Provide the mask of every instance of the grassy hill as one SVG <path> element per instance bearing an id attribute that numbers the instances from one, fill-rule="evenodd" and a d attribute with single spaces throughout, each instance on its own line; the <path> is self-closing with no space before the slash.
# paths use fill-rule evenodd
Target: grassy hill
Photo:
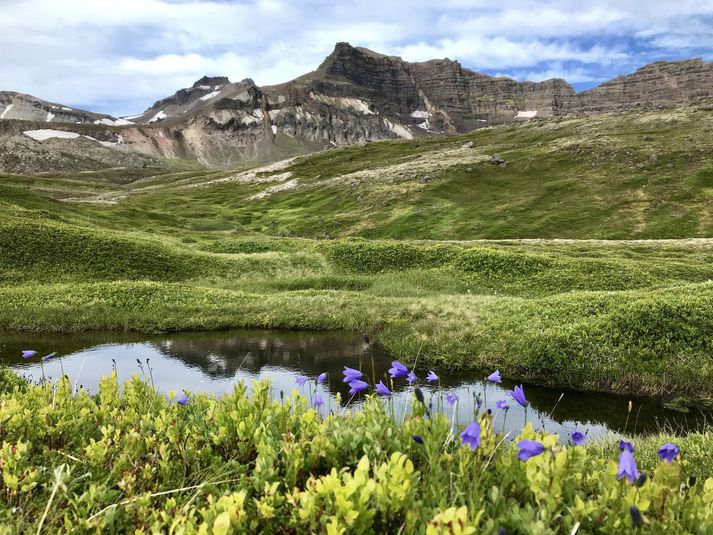
<path id="1" fill-rule="evenodd" d="M 259 168 L 217 172 L 187 171 L 127 177 L 120 170 L 47 176 L 0 178 L 0 328 L 26 330 L 130 329 L 143 331 L 232 327 L 345 328 L 369 331 L 394 355 L 407 360 L 417 358 L 453 367 L 499 367 L 505 376 L 551 385 L 704 400 L 713 398 L 713 209 L 713 112 L 692 109 L 546 121 L 484 129 L 467 135 L 437 139 L 381 142 L 315 154 Z M 505 166 L 490 163 L 496 153 L 508 162 Z"/>

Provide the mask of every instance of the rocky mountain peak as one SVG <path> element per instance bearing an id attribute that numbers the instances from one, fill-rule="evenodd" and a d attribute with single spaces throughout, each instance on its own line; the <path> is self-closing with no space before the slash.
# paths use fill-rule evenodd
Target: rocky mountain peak
<path id="1" fill-rule="evenodd" d="M 194 83 L 192 87 L 195 88 L 199 88 L 202 86 L 211 86 L 211 87 L 223 85 L 230 83 L 229 78 L 222 76 L 217 76 L 211 77 L 206 75 L 201 78 Z"/>

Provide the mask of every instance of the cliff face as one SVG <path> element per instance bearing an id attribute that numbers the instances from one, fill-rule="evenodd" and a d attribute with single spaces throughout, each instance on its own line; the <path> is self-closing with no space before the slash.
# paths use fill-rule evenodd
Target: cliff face
<path id="1" fill-rule="evenodd" d="M 230 167 L 248 162 L 262 163 L 324 148 L 391 138 L 406 139 L 456 133 L 501 123 L 551 117 L 702 104 L 713 101 L 713 64 L 697 60 L 648 64 L 631 75 L 619 77 L 589 91 L 578 93 L 562 78 L 535 83 L 477 73 L 448 58 L 412 63 L 340 42 L 316 70 L 284 84 L 259 88 L 250 78 L 232 84 L 226 77 L 205 77 L 157 102 L 141 114 L 122 120 L 46 102 L 27 95 L 0 91 L 0 118 L 70 123 L 91 123 L 112 129 L 115 140 L 108 143 L 101 137 L 94 140 L 105 148 L 134 152 L 154 158 L 195 160 L 210 167 Z M 73 141 L 55 133 L 52 143 L 70 145 Z M 16 139 L 23 147 L 48 142 Z"/>
<path id="2" fill-rule="evenodd" d="M 706 63 L 699 59 L 674 62 L 658 62 L 647 65 L 628 76 L 620 76 L 597 87 L 581 93 L 570 111 L 576 113 L 598 113 L 636 109 L 648 110 L 688 105 L 697 105 L 713 100 L 713 63 Z"/>

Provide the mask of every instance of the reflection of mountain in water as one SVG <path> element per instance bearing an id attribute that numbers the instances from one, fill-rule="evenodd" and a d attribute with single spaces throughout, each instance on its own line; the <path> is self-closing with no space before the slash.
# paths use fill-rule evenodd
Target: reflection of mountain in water
<path id="1" fill-rule="evenodd" d="M 43 354 L 55 352 L 59 355 L 70 356 L 92 348 L 96 357 L 110 359 L 117 346 L 138 343 L 148 345 L 163 356 L 150 362 L 154 373 L 171 375 L 172 362 L 178 362 L 210 380 L 219 381 L 245 375 L 268 376 L 272 373 L 304 374 L 313 378 L 326 371 L 330 379 L 329 389 L 332 394 L 340 393 L 344 401 L 349 399 L 348 386 L 341 381 L 344 365 L 364 370 L 369 383 L 382 379 L 389 386 L 388 371 L 391 359 L 377 346 L 365 346 L 359 333 L 347 332 L 291 332 L 256 330 L 234 330 L 225 332 L 185 333 L 153 336 L 133 333 L 81 333 L 72 335 L 3 333 L 0 339 L 0 360 L 21 370 L 31 364 L 20 357 L 22 349 L 32 348 Z M 688 429 L 699 428 L 705 418 L 697 413 L 683 414 L 667 410 L 651 400 L 633 399 L 633 410 L 626 425 L 629 398 L 598 393 L 566 392 L 559 402 L 561 390 L 525 385 L 525 391 L 531 406 L 529 413 L 535 420 L 544 419 L 551 413 L 555 423 L 580 422 L 583 429 L 590 425 L 604 425 L 615 431 L 655 431 L 666 425 Z M 511 406 L 509 420 L 523 419 L 522 411 L 505 391 L 515 385 L 510 381 L 498 386 L 481 382 L 487 374 L 470 372 L 454 373 L 441 372 L 440 388 L 458 392 L 464 412 L 474 405 L 473 395 L 478 393 L 487 397 L 488 405 L 492 407 L 497 399 L 506 399 Z M 428 369 L 417 370 L 422 390 L 438 404 L 435 391 L 423 382 Z M 397 379 L 392 390 L 402 392 L 408 387 L 405 379 Z M 106 351 L 99 346 L 107 343 Z"/>
<path id="2" fill-rule="evenodd" d="M 198 368 L 211 378 L 232 378 L 239 370 L 257 374 L 263 367 L 270 366 L 286 368 L 308 375 L 316 375 L 326 371 L 333 377 L 340 376 L 344 365 L 358 364 L 360 359 L 369 358 L 369 347 L 364 345 L 359 334 L 338 332 L 318 333 L 288 333 L 269 331 L 246 331 L 238 333 L 232 332 L 224 333 L 219 337 L 206 333 L 173 336 L 169 339 L 153 342 L 154 347 L 168 357 L 178 359 L 188 366 Z M 374 358 L 388 365 L 388 358 L 379 350 L 374 348 Z"/>

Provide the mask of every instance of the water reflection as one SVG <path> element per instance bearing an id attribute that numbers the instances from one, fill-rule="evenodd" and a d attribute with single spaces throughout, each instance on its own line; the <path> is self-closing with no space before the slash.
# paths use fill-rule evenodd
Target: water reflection
<path id="1" fill-rule="evenodd" d="M 335 411 L 338 393 L 344 402 L 349 399 L 348 386 L 342 382 L 342 370 L 345 365 L 363 370 L 369 383 L 383 379 L 386 384 L 391 360 L 378 346 L 366 346 L 358 334 L 347 332 L 302 333 L 256 330 L 156 335 L 121 333 L 85 333 L 69 335 L 0 334 L 0 360 L 34 380 L 40 380 L 43 372 L 38 358 L 26 361 L 19 356 L 22 349 L 35 349 L 43 355 L 54 351 L 63 358 L 44 362 L 44 374 L 57 379 L 63 370 L 73 381 L 95 393 L 101 375 L 106 375 L 115 367 L 121 381 L 128 380 L 136 372 L 147 377 L 150 366 L 155 386 L 162 391 L 208 391 L 219 394 L 231 391 L 237 381 L 270 378 L 276 399 L 282 390 L 286 395 L 296 389 L 308 397 L 316 391 L 314 380 L 319 373 L 328 372 L 329 384 L 318 387 L 325 401 L 322 412 Z M 633 399 L 633 412 L 628 414 L 629 398 L 604 394 L 565 392 L 560 401 L 562 390 L 524 385 L 530 405 L 526 416 L 536 427 L 568 437 L 575 428 L 593 437 L 604 435 L 610 430 L 635 432 L 656 431 L 665 426 L 685 430 L 697 429 L 703 422 L 703 415 L 693 413 L 685 414 L 667 410 L 652 401 Z M 453 409 L 443 400 L 446 394 L 458 395 L 456 421 L 463 423 L 471 421 L 479 400 L 483 408 L 491 408 L 496 414 L 495 428 L 517 433 L 525 421 L 525 411 L 505 392 L 515 385 L 507 380 L 501 386 L 483 382 L 484 373 L 450 373 L 436 369 L 441 381 L 436 386 L 425 383 L 426 369 L 418 369 L 419 385 L 424 391 L 427 404 L 451 416 Z M 394 410 L 401 415 L 406 403 L 410 403 L 412 390 L 404 379 L 394 381 Z M 295 379 L 301 373 L 313 380 L 300 390 Z M 510 406 L 506 419 L 503 411 L 495 407 L 496 401 L 505 399 Z M 351 402 L 358 407 L 360 398 Z"/>

